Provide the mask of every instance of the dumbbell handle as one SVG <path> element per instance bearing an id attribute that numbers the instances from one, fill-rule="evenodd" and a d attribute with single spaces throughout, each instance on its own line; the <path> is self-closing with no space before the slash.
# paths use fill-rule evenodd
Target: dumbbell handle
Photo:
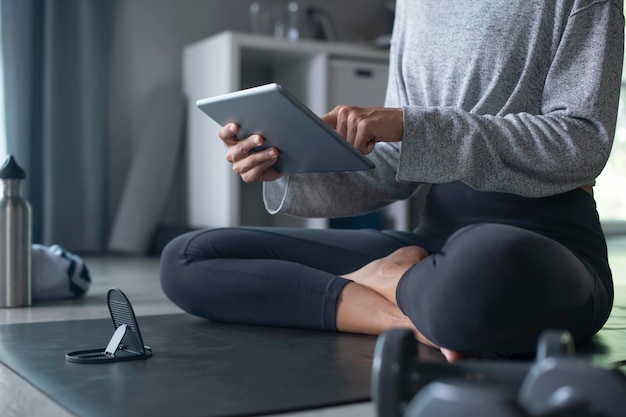
<path id="1" fill-rule="evenodd" d="M 480 382 L 491 383 L 515 390 L 519 389 L 523 381 L 531 366 L 531 362 L 486 361 L 462 361 L 451 364 L 433 363 L 424 362 L 414 365 L 412 371 L 405 374 L 405 383 L 401 385 L 407 389 L 402 398 L 410 398 L 423 387 L 432 381 L 449 378 L 459 379 L 472 382 Z"/>

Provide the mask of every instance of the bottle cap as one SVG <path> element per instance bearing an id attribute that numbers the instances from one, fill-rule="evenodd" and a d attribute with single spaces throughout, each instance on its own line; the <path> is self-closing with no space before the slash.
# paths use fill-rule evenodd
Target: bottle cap
<path id="1" fill-rule="evenodd" d="M 26 178 L 26 173 L 17 163 L 12 155 L 8 155 L 4 163 L 0 169 L 0 179 L 18 179 L 22 180 Z"/>

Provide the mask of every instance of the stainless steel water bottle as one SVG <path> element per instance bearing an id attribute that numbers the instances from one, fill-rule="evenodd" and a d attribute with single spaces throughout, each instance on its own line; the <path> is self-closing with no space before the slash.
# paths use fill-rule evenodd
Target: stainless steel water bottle
<path id="1" fill-rule="evenodd" d="M 27 306 L 31 304 L 31 245 L 32 241 L 31 232 L 31 207 L 21 194 L 22 181 L 26 178 L 26 174 L 16 162 L 13 156 L 9 155 L 0 169 L 0 307 L 12 307 Z"/>

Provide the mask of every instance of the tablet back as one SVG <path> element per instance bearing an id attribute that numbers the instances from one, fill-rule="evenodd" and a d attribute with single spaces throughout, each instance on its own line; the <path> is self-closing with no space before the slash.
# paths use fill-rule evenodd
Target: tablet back
<path id="1" fill-rule="evenodd" d="M 375 165 L 340 136 L 323 121 L 284 88 L 274 83 L 196 101 L 197 107 L 222 126 L 233 121 L 240 126 L 239 139 L 257 133 L 265 138 L 264 147 L 273 146 L 280 150 L 279 158 L 275 166 L 280 172 L 289 173 L 344 171 L 372 169 Z"/>

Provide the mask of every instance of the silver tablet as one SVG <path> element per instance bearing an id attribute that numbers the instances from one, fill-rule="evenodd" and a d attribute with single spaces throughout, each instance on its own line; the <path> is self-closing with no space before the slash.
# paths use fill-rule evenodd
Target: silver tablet
<path id="1" fill-rule="evenodd" d="M 243 138 L 253 134 L 258 134 L 266 138 L 263 147 L 273 146 L 280 150 L 279 158 L 275 166 L 280 172 L 287 173 L 350 171 L 372 169 L 375 165 L 358 151 L 283 87 L 278 84 L 274 83 L 196 101 L 196 106 L 222 126 L 233 121 L 240 126 L 238 137 Z"/>

